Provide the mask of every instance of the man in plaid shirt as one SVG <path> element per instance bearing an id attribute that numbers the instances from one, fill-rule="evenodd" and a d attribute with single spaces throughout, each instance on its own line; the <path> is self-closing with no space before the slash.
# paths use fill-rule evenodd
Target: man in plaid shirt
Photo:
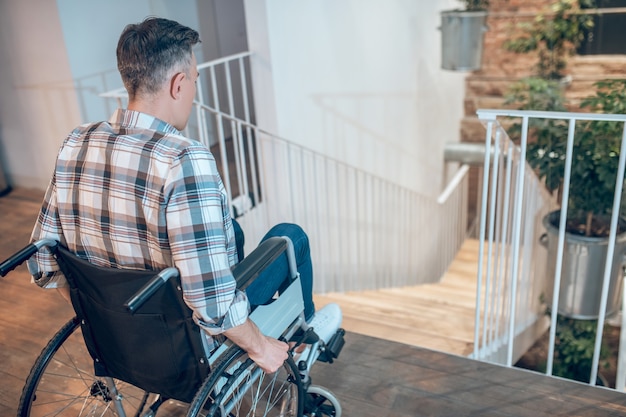
<path id="1" fill-rule="evenodd" d="M 72 252 L 98 266 L 158 270 L 174 265 L 179 268 L 185 301 L 193 311 L 195 320 L 215 345 L 213 336 L 223 334 L 248 352 L 249 356 L 266 372 L 275 372 L 287 358 L 288 344 L 263 335 L 248 317 L 249 304 L 261 304 L 269 300 L 288 273 L 286 262 L 276 262 L 271 273 L 263 274 L 243 293 L 237 289 L 231 270 L 237 259 L 234 231 L 225 190 L 213 156 L 203 144 L 182 135 L 192 109 L 198 75 L 193 47 L 200 40 L 196 31 L 167 19 L 150 18 L 140 23 L 127 26 L 121 35 L 117 48 L 118 67 L 129 96 L 128 109 L 116 111 L 110 121 L 79 126 L 67 137 L 58 154 L 56 166 L 32 235 L 33 240 L 45 238 L 57 239 Z M 274 228 L 268 235 L 287 235 L 293 240 L 305 298 L 305 315 L 308 321 L 314 314 L 312 295 L 312 272 L 307 235 L 296 225 L 283 224 Z M 49 288 L 58 288 L 69 298 L 65 279 L 48 253 L 41 252 L 28 263 L 37 285 Z"/>

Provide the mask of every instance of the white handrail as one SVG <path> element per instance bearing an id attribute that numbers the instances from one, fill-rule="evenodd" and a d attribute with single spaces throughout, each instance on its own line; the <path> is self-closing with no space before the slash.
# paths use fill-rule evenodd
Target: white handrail
<path id="1" fill-rule="evenodd" d="M 444 190 L 437 199 L 437 204 L 444 204 L 456 190 L 467 175 L 469 171 L 469 165 L 462 165 L 456 173 L 452 180 L 448 184 Z"/>
<path id="2" fill-rule="evenodd" d="M 250 57 L 252 52 L 242 52 L 239 53 L 220 58 L 205 62 L 197 65 L 197 69 L 200 71 L 211 67 L 215 67 L 224 64 L 232 62 L 237 61 L 243 58 Z"/>

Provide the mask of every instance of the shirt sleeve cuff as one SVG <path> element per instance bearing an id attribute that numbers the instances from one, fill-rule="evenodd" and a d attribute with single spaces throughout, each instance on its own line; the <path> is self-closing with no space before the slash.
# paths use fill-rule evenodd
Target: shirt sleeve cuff
<path id="1" fill-rule="evenodd" d="M 212 336 L 218 335 L 230 329 L 244 324 L 248 317 L 250 308 L 248 300 L 245 294 L 241 291 L 237 290 L 233 303 L 230 306 L 227 313 L 217 322 L 211 323 L 201 319 L 194 311 L 194 318 L 197 324 Z"/>

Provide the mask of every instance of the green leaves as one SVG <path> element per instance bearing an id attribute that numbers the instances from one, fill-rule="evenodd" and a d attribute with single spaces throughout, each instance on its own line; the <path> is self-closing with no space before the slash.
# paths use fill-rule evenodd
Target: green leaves
<path id="1" fill-rule="evenodd" d="M 595 83 L 596 91 L 595 96 L 585 98 L 581 103 L 581 108 L 588 108 L 590 111 L 595 112 L 609 114 L 626 114 L 626 80 L 622 79 L 613 79 L 611 80 L 606 80 Z M 612 123 L 610 122 L 602 122 L 605 123 Z"/>
<path id="2" fill-rule="evenodd" d="M 568 217 L 579 218 L 585 227 L 574 225 L 568 231 L 578 233 L 582 230 L 586 236 L 603 236 L 607 228 L 590 229 L 595 224 L 587 219 L 610 214 L 612 210 L 621 143 L 624 124 L 620 122 L 600 121 L 578 121 L 574 138 L 568 208 Z M 564 120 L 540 119 L 530 119 L 529 124 L 529 136 L 527 158 L 530 165 L 545 182 L 547 189 L 551 192 L 560 191 L 563 185 L 568 131 L 568 122 Z M 555 81 L 535 77 L 522 80 L 511 87 L 506 102 L 524 110 L 549 111 L 566 111 L 563 86 Z M 626 114 L 626 80 L 604 80 L 595 84 L 596 93 L 581 102 L 581 107 L 592 112 L 619 114 Z M 519 138 L 521 124 L 515 123 L 511 129 L 511 136 L 514 140 Z"/>
<path id="3" fill-rule="evenodd" d="M 478 11 L 487 10 L 489 5 L 489 0 L 460 0 L 465 3 L 466 9 L 466 10 L 471 11 Z"/>
<path id="4" fill-rule="evenodd" d="M 540 14 L 531 22 L 523 22 L 516 26 L 518 35 L 504 43 L 504 48 L 512 52 L 521 53 L 537 52 L 538 61 L 535 68 L 538 77 L 555 80 L 562 78 L 567 64 L 567 57 L 573 54 L 584 39 L 586 32 L 594 26 L 592 15 L 582 13 L 584 8 L 595 7 L 595 0 L 559 0 L 552 4 L 547 12 Z"/>
<path id="5" fill-rule="evenodd" d="M 561 187 L 565 164 L 567 129 L 567 125 L 563 120 L 543 119 L 529 119 L 529 139 L 527 153 L 527 157 L 530 164 L 536 170 L 539 177 L 545 180 L 546 186 L 551 193 Z M 536 77 L 531 77 L 522 80 L 512 85 L 505 99 L 505 103 L 514 105 L 521 110 L 550 111 L 566 111 L 563 87 L 559 82 Z M 519 139 L 521 131 L 521 123 L 514 123 L 510 131 L 510 136 L 515 140 Z"/>
<path id="6" fill-rule="evenodd" d="M 572 183 L 582 190 L 574 194 L 571 199 L 572 208 L 596 214 L 610 214 L 612 207 L 624 124 L 619 122 L 603 121 L 587 121 L 576 131 L 580 130 L 575 139 L 575 160 L 572 171 Z M 580 106 L 594 112 L 609 114 L 626 114 L 626 80 L 607 80 L 595 83 L 596 94 L 583 100 Z"/>
<path id="7" fill-rule="evenodd" d="M 519 109 L 524 110 L 551 111 L 566 111 L 563 85 L 557 81 L 538 77 L 527 77 L 511 85 L 505 97 L 505 104 L 516 104 Z"/>
<path id="8" fill-rule="evenodd" d="M 589 380 L 593 355 L 595 347 L 595 341 L 597 326 L 597 320 L 577 320 L 558 315 L 557 320 L 555 355 L 553 366 L 553 375 L 588 383 Z M 600 358 L 606 359 L 608 355 L 607 346 L 603 343 L 601 346 Z"/>

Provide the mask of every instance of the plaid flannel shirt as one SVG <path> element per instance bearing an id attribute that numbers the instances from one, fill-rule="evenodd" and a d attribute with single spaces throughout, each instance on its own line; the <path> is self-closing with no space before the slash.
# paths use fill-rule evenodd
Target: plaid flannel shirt
<path id="1" fill-rule="evenodd" d="M 159 270 L 172 265 L 179 268 L 185 301 L 193 311 L 196 322 L 210 334 L 215 335 L 245 322 L 250 308 L 245 293 L 238 291 L 230 268 L 237 261 L 233 228 L 224 187 L 213 156 L 205 146 L 184 136 L 172 126 L 149 115 L 129 110 L 118 110 L 108 122 L 80 126 L 67 137 L 58 154 L 55 171 L 46 193 L 41 210 L 32 234 L 32 240 L 47 238 L 57 239 L 71 251 L 94 264 L 107 267 Z M 50 254 L 40 251 L 28 264 L 37 285 L 49 288 L 67 286 L 66 282 Z"/>

